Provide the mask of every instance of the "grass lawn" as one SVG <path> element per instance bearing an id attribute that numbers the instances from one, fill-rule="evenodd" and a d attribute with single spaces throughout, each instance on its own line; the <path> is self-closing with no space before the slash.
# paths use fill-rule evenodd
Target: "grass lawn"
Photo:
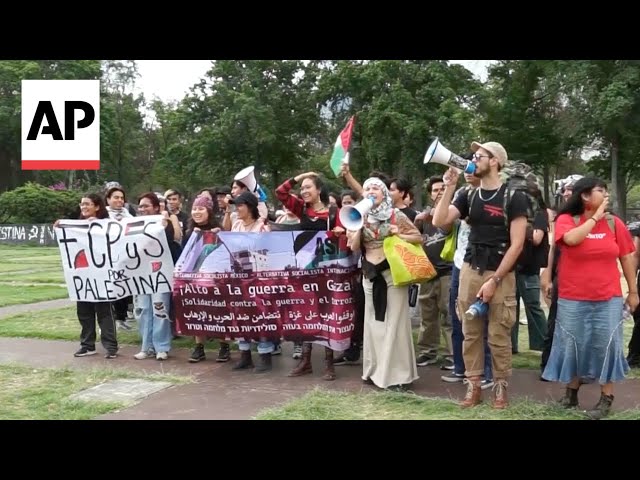
<path id="1" fill-rule="evenodd" d="M 10 316 L 0 319 L 0 337 L 13 337 L 36 338 L 54 340 L 60 340 L 79 341 L 80 325 L 77 318 L 76 306 L 59 309 L 55 309 Z M 140 343 L 139 331 L 135 328 L 130 331 L 118 330 L 117 335 L 119 344 L 136 345 Z M 192 337 L 183 337 L 172 342 L 172 348 L 192 348 L 195 343 Z M 218 348 L 218 341 L 212 341 L 206 345 L 206 350 L 213 350 Z M 236 345 L 232 343 L 232 349 Z"/>
<path id="2" fill-rule="evenodd" d="M 18 284 L 40 284 L 44 283 L 49 284 L 63 285 L 67 288 L 62 270 L 59 268 L 43 268 L 36 270 L 26 270 L 11 272 L 5 276 L 0 277 L 0 285 L 7 286 Z"/>
<path id="3" fill-rule="evenodd" d="M 6 284 L 0 284 L 0 307 L 19 304 L 26 304 L 44 301 L 64 298 L 68 298 L 68 288 L 55 285 L 40 285 L 36 286 L 30 285 L 10 285 Z"/>
<path id="4" fill-rule="evenodd" d="M 58 254 L 59 256 L 59 249 L 57 246 L 53 247 L 30 246 L 24 245 L 0 245 L 0 259 L 6 256 L 11 256 L 16 253 L 34 256 L 46 256 Z"/>
<path id="5" fill-rule="evenodd" d="M 584 415 L 575 410 L 567 410 L 551 404 L 546 404 L 523 399 L 512 400 L 508 409 L 501 411 L 493 409 L 488 403 L 471 409 L 461 409 L 457 403 L 449 399 L 427 398 L 408 393 L 383 392 L 359 393 L 351 393 L 328 391 L 318 388 L 281 406 L 261 411 L 255 418 L 261 420 L 481 420 L 574 420 L 585 419 Z M 609 418 L 620 420 L 640 420 L 640 409 L 613 413 Z"/>
<path id="6" fill-rule="evenodd" d="M 14 246 L 0 245 L 0 307 L 18 304 L 26 304 L 68 297 L 67 287 L 63 287 L 64 281 L 59 251 L 57 248 L 43 247 Z M 43 283 L 51 285 L 32 285 Z"/>
<path id="7" fill-rule="evenodd" d="M 60 265 L 50 264 L 26 264 L 18 262 L 11 262 L 2 258 L 0 265 L 0 274 L 8 274 L 1 277 L 2 281 L 12 280 L 14 274 L 18 274 L 39 273 L 43 271 L 49 271 L 60 272 L 62 275 L 62 269 Z"/>
<path id="8" fill-rule="evenodd" d="M 156 374 L 146 376 L 138 372 L 117 369 L 97 369 L 82 371 L 67 369 L 38 369 L 17 365 L 0 365 L 0 420 L 85 420 L 128 406 L 123 403 L 107 403 L 69 400 L 69 396 L 80 391 L 115 379 L 128 378 L 162 381 L 178 384 L 192 382 L 191 378 L 170 375 Z"/>

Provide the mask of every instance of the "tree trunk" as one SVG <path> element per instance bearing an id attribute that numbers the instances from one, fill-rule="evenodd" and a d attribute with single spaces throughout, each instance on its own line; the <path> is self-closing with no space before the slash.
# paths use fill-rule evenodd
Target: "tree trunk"
<path id="1" fill-rule="evenodd" d="M 8 153 L 2 149 L 0 149 L 0 166 L 4 172 L 8 172 L 11 168 L 11 164 Z M 10 185 L 9 174 L 0 175 L 0 193 L 1 193 L 10 189 Z"/>
<path id="2" fill-rule="evenodd" d="M 625 175 L 620 168 L 618 171 L 618 179 L 617 186 L 618 184 L 619 212 L 620 218 L 626 222 L 627 208 L 627 191 L 625 177 Z"/>
<path id="3" fill-rule="evenodd" d="M 423 186 L 425 174 L 422 168 L 418 168 L 415 175 L 415 183 L 413 189 L 415 202 L 413 208 L 418 211 L 422 211 L 423 205 L 422 194 L 423 190 Z"/>
<path id="4" fill-rule="evenodd" d="M 547 206 L 551 206 L 549 199 L 550 199 L 549 190 L 550 192 L 549 182 L 550 184 L 549 174 L 550 174 L 549 170 L 549 166 L 548 164 L 544 164 L 543 171 L 543 186 L 544 190 L 543 194 L 544 200 Z"/>
<path id="5" fill-rule="evenodd" d="M 624 213 L 619 210 L 620 206 L 619 197 L 619 183 L 618 185 L 619 177 L 618 167 L 619 159 L 619 139 L 617 135 L 614 135 L 611 140 L 611 172 L 610 179 L 611 177 L 610 196 L 611 202 L 610 209 L 614 212 L 621 216 Z"/>

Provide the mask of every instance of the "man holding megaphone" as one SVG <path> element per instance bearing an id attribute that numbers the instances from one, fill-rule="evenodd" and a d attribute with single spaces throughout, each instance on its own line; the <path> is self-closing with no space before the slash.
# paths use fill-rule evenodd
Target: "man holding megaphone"
<path id="1" fill-rule="evenodd" d="M 502 183 L 499 174 L 507 161 L 507 153 L 503 146 L 496 142 L 477 143 L 473 142 L 470 149 L 475 153 L 473 161 L 474 175 L 480 178 L 480 185 L 474 194 L 478 197 L 469 208 L 470 193 L 458 195 L 452 205 L 452 201 L 460 171 L 452 166 L 444 176 L 445 191 L 433 214 L 433 224 L 440 227 L 451 224 L 459 218 L 468 218 L 468 223 L 471 227 L 468 246 L 460 276 L 460 286 L 457 304 L 459 312 L 465 312 L 479 300 L 488 307 L 488 338 L 494 369 L 494 408 L 501 409 L 508 407 L 507 390 L 507 379 L 512 373 L 511 329 L 515 323 L 516 293 L 514 267 L 524 245 L 527 222 L 527 199 L 521 191 L 514 191 L 505 209 L 506 185 Z M 483 317 L 476 316 L 463 319 L 463 352 L 468 388 L 462 407 L 473 407 L 481 402 L 481 377 L 484 372 L 484 359 L 483 336 L 485 325 Z"/>

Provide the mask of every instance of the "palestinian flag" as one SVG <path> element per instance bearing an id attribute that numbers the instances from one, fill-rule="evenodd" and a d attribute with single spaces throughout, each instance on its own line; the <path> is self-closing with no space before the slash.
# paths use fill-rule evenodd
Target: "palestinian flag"
<path id="1" fill-rule="evenodd" d="M 351 141 L 355 117 L 353 115 L 349 120 L 347 124 L 338 137 L 335 144 L 333 154 L 330 161 L 330 166 L 337 178 L 340 175 L 341 167 L 343 161 L 348 153 Z"/>
<path id="2" fill-rule="evenodd" d="M 145 220 L 140 220 L 142 221 L 137 221 L 126 224 L 124 236 L 125 235 L 126 236 L 142 234 L 144 230 L 145 222 Z"/>

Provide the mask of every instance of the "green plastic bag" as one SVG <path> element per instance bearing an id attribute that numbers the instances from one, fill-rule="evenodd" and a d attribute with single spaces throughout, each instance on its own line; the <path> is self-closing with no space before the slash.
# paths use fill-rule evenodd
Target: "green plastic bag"
<path id="1" fill-rule="evenodd" d="M 453 262 L 457 244 L 457 238 L 459 223 L 455 222 L 451 231 L 447 237 L 444 245 L 440 255 L 442 259 L 448 262 Z"/>
<path id="2" fill-rule="evenodd" d="M 395 235 L 384 238 L 383 247 L 386 259 L 389 263 L 394 286 L 404 286 L 429 280 L 436 277 L 437 273 L 435 269 L 427 257 L 421 245 L 415 245 L 401 239 Z"/>

